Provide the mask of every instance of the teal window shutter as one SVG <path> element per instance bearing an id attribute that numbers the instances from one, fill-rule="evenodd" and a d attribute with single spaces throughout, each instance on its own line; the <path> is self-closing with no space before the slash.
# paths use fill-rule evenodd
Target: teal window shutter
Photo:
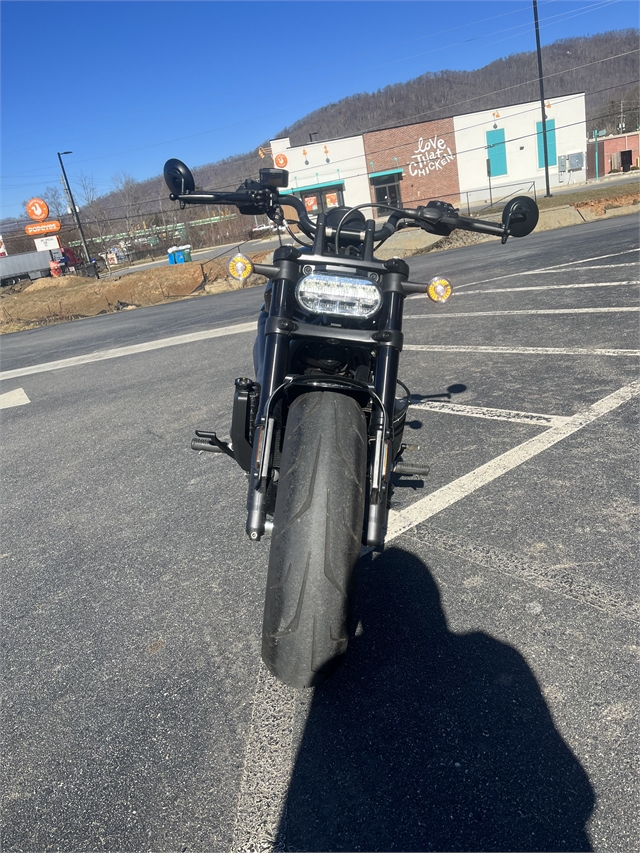
<path id="1" fill-rule="evenodd" d="M 505 138 L 505 133 L 503 128 L 486 132 L 486 141 L 491 170 L 491 177 L 501 176 L 507 174 L 507 164 Z"/>
<path id="2" fill-rule="evenodd" d="M 546 130 L 548 161 L 549 166 L 555 166 L 557 162 L 556 144 L 555 119 L 546 119 Z M 544 150 L 542 130 L 542 121 L 536 123 L 538 161 L 538 168 L 544 168 Z"/>

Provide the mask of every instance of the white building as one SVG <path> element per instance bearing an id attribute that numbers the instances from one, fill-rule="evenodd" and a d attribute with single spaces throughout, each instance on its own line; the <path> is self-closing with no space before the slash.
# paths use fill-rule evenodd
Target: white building
<path id="1" fill-rule="evenodd" d="M 273 139 L 270 144 L 272 157 L 275 167 L 289 170 L 289 189 L 280 192 L 284 194 L 294 194 L 303 200 L 309 214 L 314 215 L 338 206 L 353 206 L 369 200 L 369 186 L 364 148 L 363 137 L 360 135 L 327 141 L 311 142 L 307 145 L 291 147 L 289 138 Z"/>
<path id="2" fill-rule="evenodd" d="M 461 203 L 488 200 L 488 189 L 490 181 L 494 199 L 517 192 L 529 193 L 534 183 L 538 194 L 546 190 L 540 101 L 527 103 L 454 117 L 454 123 Z M 584 182 L 586 178 L 586 117 L 584 92 L 546 100 L 546 114 L 549 179 L 551 187 L 568 182 Z"/>
<path id="3" fill-rule="evenodd" d="M 284 192 L 300 196 L 311 216 L 341 205 L 352 206 L 383 200 L 393 204 L 421 204 L 436 196 L 465 208 L 522 194 L 544 194 L 546 190 L 541 105 L 539 100 L 521 104 L 409 125 L 393 127 L 354 136 L 291 147 L 289 138 L 271 140 L 271 154 L 275 167 L 289 170 L 289 188 Z M 565 183 L 586 182 L 586 117 L 584 92 L 548 99 L 545 103 L 550 188 Z M 422 150 L 435 142 L 446 156 L 435 161 L 430 153 Z M 434 166 L 433 172 L 416 166 L 416 157 Z M 379 191 L 387 192 L 392 181 L 396 196 L 379 198 Z"/>

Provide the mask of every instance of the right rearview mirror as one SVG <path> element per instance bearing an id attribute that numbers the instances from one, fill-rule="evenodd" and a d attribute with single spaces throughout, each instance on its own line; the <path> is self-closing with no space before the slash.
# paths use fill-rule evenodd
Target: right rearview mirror
<path id="1" fill-rule="evenodd" d="M 167 161 L 164 166 L 164 179 L 171 193 L 177 195 L 194 192 L 195 188 L 195 180 L 189 168 L 180 160 L 173 158 Z"/>
<path id="2" fill-rule="evenodd" d="M 515 197 L 515 198 L 508 202 L 503 211 L 502 218 L 503 225 L 508 228 L 511 236 L 518 237 L 526 236 L 534 230 L 538 222 L 539 216 L 538 206 L 534 200 L 526 196 Z"/>

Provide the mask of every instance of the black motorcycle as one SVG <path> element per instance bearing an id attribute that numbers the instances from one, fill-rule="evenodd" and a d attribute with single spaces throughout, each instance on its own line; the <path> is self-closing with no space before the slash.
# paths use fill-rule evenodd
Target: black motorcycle
<path id="1" fill-rule="evenodd" d="M 377 204 L 391 213 L 380 228 L 358 208 L 338 207 L 311 219 L 300 199 L 278 192 L 289 183 L 286 170 L 261 168 L 259 181 L 248 180 L 235 192 L 196 191 L 193 175 L 183 162 L 172 158 L 163 167 L 172 200 L 185 204 L 234 205 L 243 215 L 267 215 L 279 228 L 288 226 L 282 205 L 295 209 L 298 227 L 309 242 L 288 231 L 300 246 L 282 245 L 274 251 L 273 264 L 254 264 L 239 254 L 228 265 L 233 275 L 241 280 L 254 272 L 269 278 L 254 347 L 255 379 L 236 379 L 230 442 L 221 441 L 214 432 L 197 431 L 191 448 L 227 454 L 249 475 L 246 533 L 257 542 L 267 533 L 272 534 L 262 635 L 262 657 L 269 670 L 283 682 L 296 688 L 318 685 L 338 667 L 347 648 L 350 607 L 361 546 L 380 549 L 384 542 L 392 475 L 426 474 L 426 470 L 403 462 L 403 430 L 411 393 L 398 378 L 404 298 L 411 293 L 426 293 L 436 302 L 446 301 L 452 290 L 448 280 L 436 278 L 426 284 L 409 281 L 409 267 L 403 259 L 376 260 L 374 250 L 398 229 L 413 226 L 443 237 L 460 228 L 506 238 L 529 235 L 538 222 L 538 208 L 529 197 L 514 197 L 503 210 L 502 224 L 460 216 L 452 205 L 437 200 L 412 210 Z"/>

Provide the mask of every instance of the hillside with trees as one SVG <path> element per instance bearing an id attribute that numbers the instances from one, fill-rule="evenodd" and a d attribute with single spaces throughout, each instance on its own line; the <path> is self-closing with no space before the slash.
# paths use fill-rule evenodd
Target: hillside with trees
<path id="1" fill-rule="evenodd" d="M 391 85 L 370 93 L 359 93 L 313 111 L 272 137 L 289 137 L 293 146 L 313 140 L 320 141 L 394 126 L 512 105 L 539 99 L 539 89 L 536 53 L 532 51 L 507 56 L 474 71 L 454 71 L 428 72 L 407 82 Z M 616 134 L 623 113 L 627 131 L 638 128 L 638 29 L 626 29 L 585 37 L 562 39 L 542 49 L 546 98 L 585 91 L 588 136 L 596 129 Z M 139 182 L 123 173 L 114 177 L 114 191 L 99 196 L 91 179 L 84 176 L 77 194 L 88 236 L 97 238 L 105 250 L 115 234 L 133 236 L 152 227 L 165 234 L 167 246 L 183 235 L 183 241 L 198 247 L 246 237 L 254 219 L 240 216 L 188 225 L 226 212 L 203 207 L 181 211 L 169 200 L 161 175 Z M 271 163 L 259 157 L 259 148 L 270 145 L 265 139 L 254 150 L 213 163 L 192 167 L 199 188 L 234 189 L 247 177 L 257 177 L 259 168 Z M 32 241 L 19 235 L 15 220 L 1 222 L 2 232 L 11 252 L 33 250 Z M 65 205 L 60 189 L 48 187 L 41 193 L 58 217 Z M 25 242 L 25 249 L 18 248 L 18 241 Z"/>

